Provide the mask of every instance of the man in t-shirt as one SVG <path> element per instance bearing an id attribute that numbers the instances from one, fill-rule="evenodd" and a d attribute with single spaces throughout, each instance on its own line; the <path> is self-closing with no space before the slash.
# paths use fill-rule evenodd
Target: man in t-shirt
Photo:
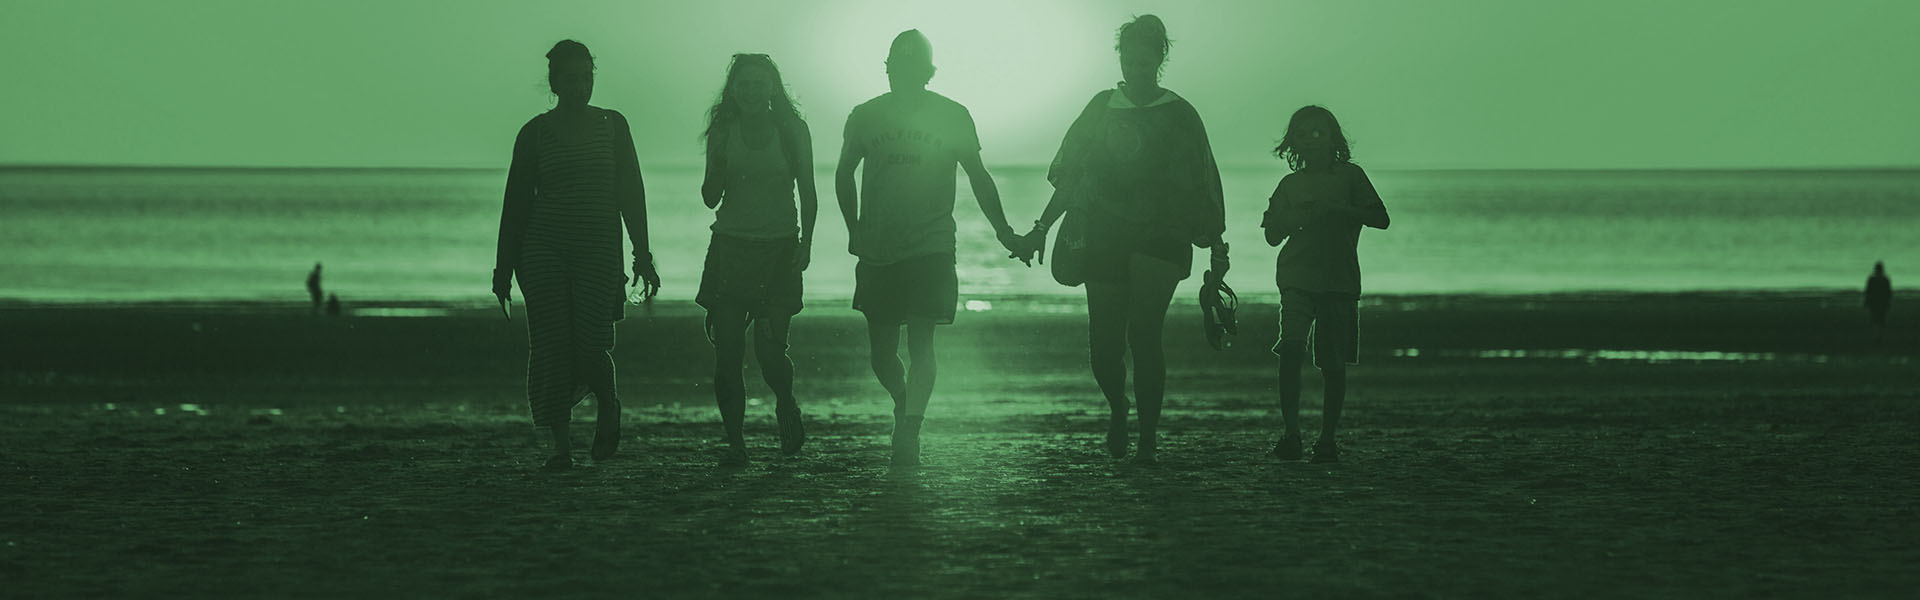
<path id="1" fill-rule="evenodd" d="M 915 467 L 919 461 L 919 432 L 935 381 L 934 325 L 952 323 L 958 298 L 955 265 L 955 166 L 963 167 L 980 207 L 1009 253 L 1021 242 L 1008 224 L 995 185 L 981 161 L 979 140 L 967 108 L 925 88 L 934 72 L 929 41 L 915 29 L 895 37 L 885 64 L 891 91 L 856 107 L 848 117 L 836 177 L 837 200 L 849 230 L 849 252 L 859 257 L 853 306 L 867 315 L 873 371 L 894 401 L 895 424 L 892 439 L 892 463 L 899 467 Z M 898 352 L 901 325 L 907 328 L 909 368 L 901 363 Z M 857 189 L 853 173 L 864 160 L 866 164 Z"/>

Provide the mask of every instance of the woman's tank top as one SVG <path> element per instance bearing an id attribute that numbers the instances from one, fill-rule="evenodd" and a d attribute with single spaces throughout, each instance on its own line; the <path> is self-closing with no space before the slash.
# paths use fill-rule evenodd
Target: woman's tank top
<path id="1" fill-rule="evenodd" d="M 738 124 L 729 127 L 724 151 L 726 168 L 723 201 L 718 210 L 712 230 L 716 233 L 743 238 L 760 240 L 797 238 L 799 233 L 798 218 L 794 197 L 795 180 L 778 133 L 767 140 L 763 148 L 749 148 Z"/>

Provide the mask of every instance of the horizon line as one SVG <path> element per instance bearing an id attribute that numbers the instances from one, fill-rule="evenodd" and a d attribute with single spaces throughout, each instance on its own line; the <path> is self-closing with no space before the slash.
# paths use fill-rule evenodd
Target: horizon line
<path id="1" fill-rule="evenodd" d="M 191 165 L 135 164 L 29 163 L 0 163 L 0 171 L 230 171 L 434 171 L 449 172 L 472 171 L 505 171 L 507 166 L 364 166 L 266 165 Z M 1912 165 L 1804 166 L 1659 167 L 1380 167 L 1371 170 L 1385 172 L 1741 172 L 1873 172 L 1920 171 L 1920 164 Z M 1029 170 L 1047 168 L 1047 163 L 990 163 L 989 168 Z M 1283 164 L 1261 163 L 1221 164 L 1222 169 L 1285 168 Z M 660 169 L 701 169 L 702 165 L 695 163 L 668 163 L 651 166 Z M 815 163 L 815 170 L 833 170 L 835 165 Z"/>

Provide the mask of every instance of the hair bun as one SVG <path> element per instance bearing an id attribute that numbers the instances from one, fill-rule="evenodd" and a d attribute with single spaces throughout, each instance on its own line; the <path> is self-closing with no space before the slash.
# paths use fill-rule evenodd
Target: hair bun
<path id="1" fill-rule="evenodd" d="M 550 61 L 558 61 L 572 59 L 583 59 L 591 62 L 594 58 L 583 43 L 570 39 L 563 39 L 555 44 L 544 56 Z"/>

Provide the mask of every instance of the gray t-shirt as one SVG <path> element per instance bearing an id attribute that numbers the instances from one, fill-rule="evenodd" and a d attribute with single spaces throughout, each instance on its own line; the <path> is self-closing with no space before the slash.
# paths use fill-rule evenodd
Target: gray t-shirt
<path id="1" fill-rule="evenodd" d="M 953 216 L 958 162 L 981 149 L 971 114 L 960 104 L 933 92 L 889 93 L 857 106 L 847 120 L 844 144 L 864 158 L 858 219 L 852 233 L 851 250 L 865 264 L 884 265 L 929 255 L 954 253 L 956 224 Z"/>

